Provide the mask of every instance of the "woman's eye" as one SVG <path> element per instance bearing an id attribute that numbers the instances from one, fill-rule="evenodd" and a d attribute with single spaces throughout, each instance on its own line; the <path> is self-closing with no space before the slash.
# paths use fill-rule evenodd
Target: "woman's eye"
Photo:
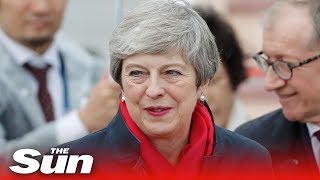
<path id="1" fill-rule="evenodd" d="M 166 71 L 166 73 L 167 75 L 176 76 L 182 75 L 179 71 L 173 70 L 170 70 Z"/>
<path id="2" fill-rule="evenodd" d="M 137 77 L 143 75 L 143 72 L 138 70 L 134 70 L 133 72 L 132 70 L 129 74 L 130 76 Z"/>

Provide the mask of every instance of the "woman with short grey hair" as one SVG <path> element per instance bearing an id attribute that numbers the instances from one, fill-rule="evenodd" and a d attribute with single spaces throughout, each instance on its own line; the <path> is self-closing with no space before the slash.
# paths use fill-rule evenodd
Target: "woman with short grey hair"
<path id="1" fill-rule="evenodd" d="M 171 52 L 177 53 L 181 52 L 186 62 L 192 64 L 196 70 L 197 78 L 197 87 L 205 83 L 205 81 L 213 77 L 219 65 L 219 55 L 214 38 L 203 19 L 195 11 L 191 9 L 190 5 L 182 1 L 167 1 L 168 6 L 163 6 L 163 1 L 155 0 L 151 0 L 137 7 L 129 14 L 124 19 L 115 30 L 110 43 L 111 65 L 111 72 L 114 79 L 121 85 L 121 81 L 120 77 L 122 61 L 131 55 L 143 53 L 146 54 L 161 54 Z"/>
<path id="2" fill-rule="evenodd" d="M 204 175 L 209 176 L 239 177 L 257 175 L 271 175 L 272 171 L 269 153 L 262 146 L 248 139 L 214 125 L 212 114 L 206 103 L 203 92 L 218 68 L 219 60 L 218 51 L 212 34 L 204 21 L 191 7 L 188 3 L 182 0 L 149 0 L 140 4 L 127 15 L 115 30 L 110 42 L 111 68 L 112 78 L 122 86 L 122 93 L 119 99 L 120 107 L 118 112 L 110 124 L 104 129 L 78 140 L 65 145 L 72 151 L 95 155 L 96 167 L 102 167 L 105 174 L 113 176 L 122 175 L 130 175 L 139 176 L 148 175 L 155 176 L 196 177 Z"/>

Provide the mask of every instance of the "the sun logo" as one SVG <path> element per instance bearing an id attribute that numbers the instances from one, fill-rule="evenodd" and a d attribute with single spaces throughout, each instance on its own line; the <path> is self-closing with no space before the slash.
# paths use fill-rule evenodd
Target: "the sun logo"
<path id="1" fill-rule="evenodd" d="M 72 174 L 76 173 L 77 168 L 79 161 L 82 161 L 82 165 L 80 173 L 83 174 L 90 174 L 93 162 L 93 157 L 90 155 L 69 155 L 69 148 L 51 148 L 51 155 L 44 155 L 40 164 L 34 157 L 40 156 L 42 154 L 38 151 L 33 149 L 21 149 L 15 152 L 13 156 L 13 160 L 22 165 L 17 165 L 8 167 L 14 172 L 21 174 L 28 174 L 36 172 L 40 167 L 40 171 L 44 174 L 53 174 L 51 173 L 60 174 Z M 57 157 L 55 167 L 51 167 L 55 155 Z"/>

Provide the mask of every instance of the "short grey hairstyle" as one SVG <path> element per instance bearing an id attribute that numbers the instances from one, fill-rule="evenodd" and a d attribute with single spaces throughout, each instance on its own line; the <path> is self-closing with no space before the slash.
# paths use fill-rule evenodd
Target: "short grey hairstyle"
<path id="1" fill-rule="evenodd" d="M 197 77 L 196 82 L 197 88 L 212 78 L 217 70 L 220 60 L 218 50 L 213 36 L 204 20 L 199 15 L 192 7 L 189 3 L 183 0 L 148 0 L 141 3 L 124 17 L 123 21 L 117 26 L 113 33 L 110 43 L 110 68 L 113 79 L 122 86 L 121 81 L 122 62 L 131 55 L 140 54 L 159 54 L 175 52 L 182 53 L 184 59 L 187 63 L 191 63 L 195 69 Z"/>
<path id="2" fill-rule="evenodd" d="M 265 25 L 269 25 L 270 21 L 275 21 L 272 19 L 277 19 L 273 17 L 275 13 L 275 12 L 279 11 L 282 6 L 287 5 L 297 8 L 305 8 L 309 10 L 310 17 L 312 18 L 313 26 L 313 32 L 312 37 L 309 44 L 311 48 L 319 49 L 320 41 L 320 1 L 318 0 L 276 0 L 271 7 L 267 9 L 265 16 Z"/>

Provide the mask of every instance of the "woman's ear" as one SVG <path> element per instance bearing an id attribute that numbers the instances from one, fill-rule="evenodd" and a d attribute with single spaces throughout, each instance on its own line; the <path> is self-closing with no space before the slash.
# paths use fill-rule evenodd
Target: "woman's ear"
<path id="1" fill-rule="evenodd" d="M 203 92 L 208 85 L 209 85 L 210 81 L 210 79 L 207 79 L 205 82 L 200 85 L 199 90 L 201 92 Z"/>
<path id="2" fill-rule="evenodd" d="M 125 102 L 125 96 L 123 90 L 121 90 L 121 95 L 120 93 L 121 98 L 121 102 Z"/>
<path id="3" fill-rule="evenodd" d="M 201 97 L 199 96 L 206 94 L 204 93 L 206 88 L 209 84 L 210 80 L 209 79 L 207 80 L 203 83 L 201 83 L 203 84 L 199 86 L 197 92 L 198 90 L 198 96 Z"/>

